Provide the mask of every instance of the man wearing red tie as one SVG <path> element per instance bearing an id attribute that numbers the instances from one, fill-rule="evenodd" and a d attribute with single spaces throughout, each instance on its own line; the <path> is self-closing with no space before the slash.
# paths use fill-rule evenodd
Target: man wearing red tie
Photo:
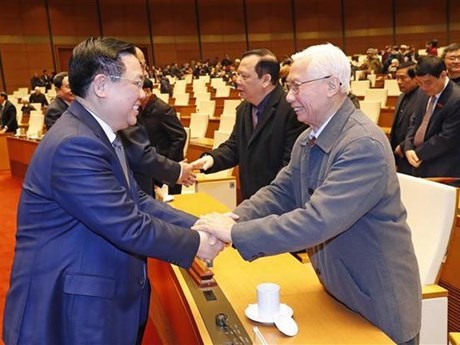
<path id="1" fill-rule="evenodd" d="M 407 160 L 413 168 L 413 175 L 423 177 L 460 177 L 460 88 L 448 78 L 445 63 L 441 58 L 433 56 L 426 56 L 416 65 L 415 72 L 422 92 L 417 101 L 418 107 L 415 112 L 413 120 L 409 127 L 404 149 Z"/>

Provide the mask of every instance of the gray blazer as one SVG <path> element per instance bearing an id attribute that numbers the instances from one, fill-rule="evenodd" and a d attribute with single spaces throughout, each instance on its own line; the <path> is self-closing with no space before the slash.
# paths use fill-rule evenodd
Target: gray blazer
<path id="1" fill-rule="evenodd" d="M 327 291 L 346 306 L 362 315 L 398 343 L 407 341 L 419 334 L 421 322 L 421 284 L 410 231 L 406 222 L 406 212 L 401 202 L 400 193 L 393 156 L 388 140 L 380 129 L 375 125 L 347 99 L 322 132 L 313 148 L 308 145 L 309 129 L 300 135 L 294 146 L 290 163 L 281 171 L 273 182 L 236 208 L 234 212 L 240 216 L 240 221 L 232 229 L 233 244 L 245 260 L 253 260 L 263 256 L 308 248 L 312 265 Z"/>

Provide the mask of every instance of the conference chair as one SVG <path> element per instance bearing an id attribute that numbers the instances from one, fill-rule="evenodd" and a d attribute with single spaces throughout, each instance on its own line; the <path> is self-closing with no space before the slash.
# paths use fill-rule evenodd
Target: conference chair
<path id="1" fill-rule="evenodd" d="M 158 98 L 159 98 L 165 102 L 165 103 L 169 104 L 169 100 L 170 96 L 168 93 L 162 93 L 160 92 L 156 94 Z"/>
<path id="2" fill-rule="evenodd" d="M 384 89 L 387 89 L 388 91 L 388 96 L 398 96 L 402 93 L 401 92 L 398 85 L 397 80 L 393 79 L 386 79 L 384 82 Z"/>
<path id="3" fill-rule="evenodd" d="M 379 101 L 374 101 L 362 100 L 364 101 L 359 101 L 360 106 L 360 110 L 366 115 L 376 124 L 378 124 L 379 119 L 381 110 L 381 102 Z"/>
<path id="4" fill-rule="evenodd" d="M 34 110 L 33 112 L 32 110 L 29 119 L 29 124 L 28 129 L 26 135 L 31 138 L 40 138 L 43 130 L 44 122 L 44 116 L 41 111 Z"/>
<path id="5" fill-rule="evenodd" d="M 176 94 L 175 99 L 175 103 L 173 103 L 177 106 L 185 106 L 189 104 L 189 97 L 190 97 L 189 93 L 184 93 L 182 94 Z"/>
<path id="6" fill-rule="evenodd" d="M 371 87 L 375 87 L 376 81 L 376 74 L 371 74 L 373 73 L 367 75 L 367 79 L 371 82 Z"/>
<path id="7" fill-rule="evenodd" d="M 188 127 L 184 127 L 184 129 L 186 133 L 186 140 L 183 151 L 184 157 L 188 156 L 187 155 L 187 152 L 190 141 L 190 128 Z"/>
<path id="8" fill-rule="evenodd" d="M 221 85 L 216 88 L 216 92 L 215 97 L 218 98 L 222 98 L 229 97 L 230 95 L 230 87 L 225 85 Z"/>
<path id="9" fill-rule="evenodd" d="M 211 93 L 206 91 L 204 92 L 194 92 L 195 103 L 197 106 L 199 102 L 204 101 L 210 101 L 211 99 Z"/>
<path id="10" fill-rule="evenodd" d="M 236 119 L 236 115 L 232 115 L 223 114 L 220 118 L 219 126 L 218 130 L 220 131 L 227 132 L 231 132 L 233 129 Z"/>
<path id="11" fill-rule="evenodd" d="M 446 257 L 455 222 L 458 205 L 458 198 L 457 189 L 454 187 L 420 178 L 398 173 L 401 192 L 401 199 L 407 211 L 407 222 L 411 230 L 414 247 L 419 267 L 423 293 L 422 308 L 422 326 L 420 334 L 420 344 L 446 344 L 448 335 L 447 320 L 447 291 L 438 285 L 441 269 Z"/>
<path id="12" fill-rule="evenodd" d="M 216 89 L 217 87 L 222 85 L 226 85 L 224 80 L 222 79 L 224 78 L 211 78 L 210 84 L 212 88 Z"/>
<path id="13" fill-rule="evenodd" d="M 224 104 L 223 111 L 221 116 L 225 114 L 226 115 L 227 115 L 231 114 L 236 115 L 236 109 L 241 102 L 241 100 L 226 99 L 225 101 L 224 99 Z"/>
<path id="14" fill-rule="evenodd" d="M 190 122 L 189 126 L 190 130 L 190 138 L 203 138 L 205 137 L 209 121 L 209 116 L 208 114 L 196 113 L 192 113 L 190 118 Z"/>
<path id="15" fill-rule="evenodd" d="M 369 89 L 371 88 L 365 90 L 365 95 L 364 100 L 367 101 L 377 101 L 381 102 L 381 107 L 386 109 L 386 105 L 388 96 L 388 91 L 387 89 L 379 88 Z"/>
<path id="16" fill-rule="evenodd" d="M 214 100 L 200 100 L 200 101 L 196 103 L 196 112 L 201 113 L 208 114 L 210 118 L 214 117 L 215 110 L 216 106 L 216 101 Z"/>
<path id="17" fill-rule="evenodd" d="M 370 81 L 368 80 L 354 80 L 356 81 L 351 81 L 350 87 L 353 94 L 354 94 L 357 96 L 364 97 L 366 92 L 366 90 L 370 88 Z"/>

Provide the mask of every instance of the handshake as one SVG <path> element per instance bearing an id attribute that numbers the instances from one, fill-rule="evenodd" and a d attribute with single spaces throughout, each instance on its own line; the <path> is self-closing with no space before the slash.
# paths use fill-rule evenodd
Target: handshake
<path id="1" fill-rule="evenodd" d="M 213 260 L 226 245 L 231 243 L 231 231 L 232 227 L 238 219 L 238 215 L 231 213 L 222 214 L 216 213 L 212 213 L 200 217 L 192 227 L 192 230 L 198 231 L 200 238 L 200 244 L 196 256 L 201 259 L 207 262 Z"/>
<path id="2" fill-rule="evenodd" d="M 179 163 L 181 166 L 181 174 L 179 178 L 175 183 L 183 185 L 187 187 L 193 185 L 196 181 L 196 176 L 194 171 L 201 169 L 206 170 L 213 166 L 214 160 L 211 155 L 206 155 L 198 159 L 193 162 L 189 163 L 185 160 Z"/>

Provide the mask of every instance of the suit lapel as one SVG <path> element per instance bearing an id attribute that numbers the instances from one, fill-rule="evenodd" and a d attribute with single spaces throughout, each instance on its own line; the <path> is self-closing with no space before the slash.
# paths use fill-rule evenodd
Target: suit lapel
<path id="1" fill-rule="evenodd" d="M 450 96 L 452 89 L 452 81 L 449 81 L 449 83 L 441 94 L 435 106 L 427 128 L 427 134 L 429 135 L 430 131 L 434 126 L 436 129 L 436 125 L 440 120 L 442 116 L 441 115 L 444 106 L 446 102 L 450 97 Z"/>

